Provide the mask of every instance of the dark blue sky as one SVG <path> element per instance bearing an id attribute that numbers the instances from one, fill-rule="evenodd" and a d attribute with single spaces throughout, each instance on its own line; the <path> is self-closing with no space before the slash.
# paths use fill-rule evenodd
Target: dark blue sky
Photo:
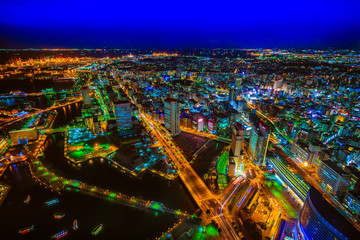
<path id="1" fill-rule="evenodd" d="M 285 1 L 273 0 L 263 1 L 257 0 L 241 1 L 228 1 L 224 0 L 212 1 L 182 0 L 154 1 L 120 0 L 116 1 L 102 0 L 95 1 L 73 0 L 0 0 L 0 48 L 25 48 L 29 47 L 40 48 L 62 48 L 66 47 L 75 48 L 171 48 L 198 47 L 253 48 L 257 47 L 268 48 L 324 48 L 328 47 L 360 49 L 360 0 L 289 0 Z"/>

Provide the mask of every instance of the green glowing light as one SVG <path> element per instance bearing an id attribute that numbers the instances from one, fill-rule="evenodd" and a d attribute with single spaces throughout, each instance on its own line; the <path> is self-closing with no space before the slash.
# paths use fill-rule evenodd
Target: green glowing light
<path id="1" fill-rule="evenodd" d="M 118 195 L 115 193 L 110 193 L 109 196 L 110 198 L 114 198 Z"/>
<path id="2" fill-rule="evenodd" d="M 40 171 L 43 171 L 44 169 L 44 167 L 38 167 L 39 172 Z"/>
<path id="3" fill-rule="evenodd" d="M 210 225 L 206 227 L 206 234 L 211 237 L 217 237 L 219 236 L 219 232 L 218 231 L 214 226 Z"/>
<path id="4" fill-rule="evenodd" d="M 75 187 L 79 187 L 81 183 L 81 182 L 76 181 L 72 181 L 72 184 L 71 185 Z"/>
<path id="5" fill-rule="evenodd" d="M 162 209 L 162 205 L 160 203 L 156 202 L 151 202 L 150 208 L 151 207 L 153 209 L 157 210 L 161 210 Z"/>
<path id="6" fill-rule="evenodd" d="M 59 179 L 59 177 L 54 177 L 50 179 L 50 182 L 55 181 Z"/>

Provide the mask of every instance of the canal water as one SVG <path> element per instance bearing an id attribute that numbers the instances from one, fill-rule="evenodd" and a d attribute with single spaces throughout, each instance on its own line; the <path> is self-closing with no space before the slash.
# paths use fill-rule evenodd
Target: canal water
<path id="1" fill-rule="evenodd" d="M 60 195 L 45 189 L 34 182 L 26 166 L 15 166 L 8 169 L 2 180 L 12 186 L 11 190 L 0 210 L 0 225 L 1 239 L 7 240 L 20 239 L 48 239 L 53 235 L 63 230 L 67 229 L 69 233 L 66 239 L 93 239 L 91 232 L 98 224 L 102 223 L 104 227 L 101 233 L 99 234 L 98 239 L 153 239 L 165 231 L 175 223 L 177 219 L 169 214 L 159 213 L 152 211 L 144 211 L 129 207 L 105 200 L 73 192 L 65 192 Z M 30 226 L 35 225 L 35 230 L 23 236 L 18 233 L 19 229 Z M 59 203 L 53 206 L 47 207 L 45 202 L 53 199 L 58 197 Z M 66 214 L 63 219 L 54 219 L 53 214 L 57 212 Z M 78 230 L 74 231 L 72 225 L 74 219 L 78 220 Z M 28 204 L 23 204 L 28 194 L 32 197 Z"/>
<path id="2" fill-rule="evenodd" d="M 33 181 L 26 165 L 19 165 L 9 168 L 0 180 L 12 186 L 12 188 L 0 210 L 0 239 L 49 239 L 50 236 L 67 229 L 69 233 L 66 239 L 94 239 L 90 231 L 102 222 L 104 228 L 96 238 L 101 239 L 153 239 L 159 236 L 179 220 L 169 214 L 159 213 L 151 210 L 145 211 L 122 205 L 106 200 L 73 192 L 64 192 L 60 195 L 43 188 Z M 43 161 L 49 171 L 54 172 L 59 176 L 82 181 L 94 185 L 137 197 L 146 200 L 162 202 L 167 207 L 193 213 L 196 209 L 184 186 L 177 180 L 171 182 L 149 174 L 144 174 L 143 179 L 136 179 L 118 171 L 106 163 L 96 163 L 92 166 L 85 166 L 77 169 L 68 164 L 63 154 L 64 137 L 60 132 L 50 137 L 50 143 L 45 152 Z M 70 123 L 79 112 L 76 106 L 72 104 L 71 109 L 65 109 L 58 111 L 58 119 L 55 127 Z M 35 224 L 35 230 L 23 236 L 18 233 L 19 229 Z M 60 203 L 47 208 L 45 202 L 58 197 Z M 65 218 L 58 220 L 53 218 L 55 212 L 65 213 Z M 71 228 L 74 219 L 78 220 L 79 229 L 75 231 Z M 28 205 L 23 203 L 28 194 L 32 197 Z"/>

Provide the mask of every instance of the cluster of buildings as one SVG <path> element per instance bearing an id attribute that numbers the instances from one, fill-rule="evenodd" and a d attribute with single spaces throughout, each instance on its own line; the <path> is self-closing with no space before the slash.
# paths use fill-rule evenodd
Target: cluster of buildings
<path id="1" fill-rule="evenodd" d="M 360 55 L 354 51 L 276 50 L 259 49 L 261 50 L 197 50 L 187 56 L 180 56 L 176 54 L 128 55 L 118 59 L 108 59 L 95 62 L 87 58 L 75 61 L 64 59 L 50 59 L 43 62 L 30 62 L 28 68 L 23 62 L 15 62 L 0 68 L 0 78 L 11 77 L 8 72 L 26 75 L 35 79 L 49 73 L 53 79 L 57 70 L 66 73 L 57 78 L 71 77 L 76 67 L 77 82 L 73 88 L 81 94 L 83 101 L 80 116 L 75 120 L 92 136 L 104 135 L 110 132 L 116 133 L 124 144 L 132 144 L 138 142 L 141 137 L 138 126 L 140 114 L 144 114 L 165 127 L 172 136 L 178 135 L 182 129 L 213 134 L 231 141 L 229 154 L 223 154 L 227 158 L 227 173 L 230 178 L 235 177 L 244 160 L 244 152 L 254 165 L 263 169 L 269 167 L 269 157 L 273 151 L 271 146 L 276 145 L 288 150 L 293 159 L 304 166 L 314 167 L 316 180 L 358 220 L 360 215 L 360 107 L 360 83 L 359 66 Z M 358 233 L 333 206 L 326 201 L 318 191 L 311 187 L 306 197 L 303 189 L 301 189 L 305 202 L 296 227 L 295 239 L 350 239 Z M 28 140 L 37 139 L 38 133 L 34 127 L 37 123 L 36 118 L 26 129 L 9 132 L 12 142 L 22 142 L 25 135 Z M 222 158 L 221 176 L 225 176 L 225 165 Z M 2 137 L 1 148 L 5 149 L 7 145 L 6 139 Z M 64 68 L 53 67 L 60 65 L 59 61 L 64 61 Z"/>

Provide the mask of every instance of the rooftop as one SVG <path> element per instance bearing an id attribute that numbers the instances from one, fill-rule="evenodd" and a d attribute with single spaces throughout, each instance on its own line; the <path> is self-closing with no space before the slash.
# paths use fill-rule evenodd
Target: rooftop
<path id="1" fill-rule="evenodd" d="M 322 162 L 337 173 L 342 176 L 343 175 L 350 175 L 341 168 L 334 162 L 330 160 L 326 160 Z"/>
<path id="2" fill-rule="evenodd" d="M 354 226 L 349 222 L 347 221 L 343 215 L 339 212 L 329 203 L 323 198 L 321 193 L 317 190 L 315 188 L 311 187 L 308 193 L 308 198 L 314 206 L 315 208 L 324 219 L 334 227 L 343 234 L 350 239 L 360 239 L 360 232 L 356 230 Z"/>

